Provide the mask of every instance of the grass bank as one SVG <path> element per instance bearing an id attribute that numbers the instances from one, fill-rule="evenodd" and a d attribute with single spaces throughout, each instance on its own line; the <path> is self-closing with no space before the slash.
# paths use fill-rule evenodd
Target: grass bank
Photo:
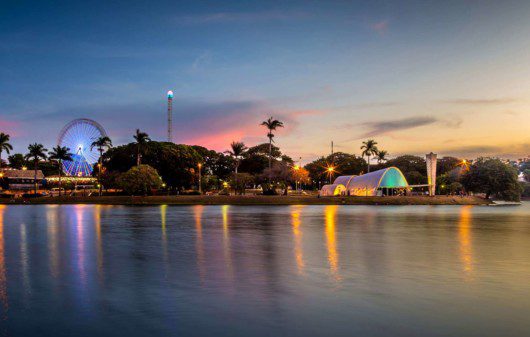
<path id="1" fill-rule="evenodd" d="M 144 197 L 136 196 L 99 196 L 83 197 L 79 196 L 77 197 L 45 197 L 32 199 L 2 200 L 0 198 L 0 203 L 7 204 L 96 204 L 119 205 L 159 205 L 163 204 L 176 205 L 286 205 L 332 205 L 336 204 L 353 205 L 486 205 L 492 203 L 482 198 L 470 196 L 463 197 L 455 196 L 437 196 L 433 197 L 419 196 L 381 197 L 323 197 L 319 198 L 315 196 L 148 196 Z"/>

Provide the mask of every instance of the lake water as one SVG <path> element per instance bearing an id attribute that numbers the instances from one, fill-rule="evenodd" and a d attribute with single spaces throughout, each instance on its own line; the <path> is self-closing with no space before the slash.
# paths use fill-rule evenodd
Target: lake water
<path id="1" fill-rule="evenodd" d="M 167 206 L 139 207 L 84 205 L 48 206 L 0 206 L 0 336 L 354 336 L 530 336 L 530 203 L 519 206 L 488 207 L 454 206 Z"/>

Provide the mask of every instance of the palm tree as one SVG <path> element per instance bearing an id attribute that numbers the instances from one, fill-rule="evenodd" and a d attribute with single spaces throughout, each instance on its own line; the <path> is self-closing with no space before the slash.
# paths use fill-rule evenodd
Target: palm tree
<path id="1" fill-rule="evenodd" d="M 386 156 L 388 155 L 388 151 L 384 150 L 379 150 L 381 151 L 378 151 L 376 155 L 377 155 L 377 160 L 379 164 L 387 160 Z"/>
<path id="2" fill-rule="evenodd" d="M 57 145 L 56 147 L 52 148 L 52 150 L 49 154 L 49 159 L 51 160 L 55 160 L 58 162 L 59 166 L 59 184 L 58 182 L 59 190 L 59 196 L 61 196 L 61 185 L 62 169 L 62 165 L 63 161 L 73 161 L 73 155 L 70 151 L 70 148 Z"/>
<path id="3" fill-rule="evenodd" d="M 228 154 L 235 159 L 235 172 L 237 176 L 238 170 L 238 166 L 239 168 L 241 158 L 247 150 L 248 149 L 243 142 L 239 142 L 234 141 L 230 144 L 231 148 L 232 149 L 224 152 Z"/>
<path id="4" fill-rule="evenodd" d="M 141 159 L 142 155 L 141 154 L 141 150 L 142 146 L 151 140 L 148 134 L 144 132 L 142 132 L 138 129 L 136 129 L 136 134 L 133 136 L 136 141 L 137 145 L 137 165 L 138 167 L 141 163 Z"/>
<path id="5" fill-rule="evenodd" d="M 264 126 L 268 129 L 267 137 L 269 138 L 269 181 L 271 180 L 271 176 L 272 170 L 271 171 L 272 161 L 272 144 L 274 135 L 272 131 L 273 131 L 280 127 L 284 127 L 283 122 L 280 121 L 275 119 L 272 116 L 265 121 L 264 121 L 259 125 Z"/>
<path id="6" fill-rule="evenodd" d="M 241 158 L 248 149 L 243 142 L 240 142 L 234 141 L 230 144 L 231 148 L 232 149 L 224 152 L 228 154 L 235 160 L 235 174 L 234 178 L 236 183 L 236 191 L 237 193 L 238 166 L 239 168 Z"/>
<path id="7" fill-rule="evenodd" d="M 0 132 L 0 169 L 2 164 L 2 160 L 1 156 L 3 151 L 4 151 L 8 154 L 11 152 L 9 151 L 14 149 L 13 148 L 11 144 L 9 143 L 10 137 L 9 135 L 2 132 L 1 134 Z"/>
<path id="8" fill-rule="evenodd" d="M 95 140 L 91 145 L 91 151 L 95 146 L 100 154 L 98 165 L 98 176 L 99 192 L 99 196 L 101 196 L 102 192 L 101 176 L 102 164 L 102 159 L 103 153 L 105 148 L 109 148 L 112 147 L 112 142 L 110 138 L 106 136 L 102 136 Z"/>
<path id="9" fill-rule="evenodd" d="M 378 153 L 377 143 L 374 139 L 370 139 L 368 140 L 363 142 L 363 145 L 359 148 L 364 151 L 362 151 L 362 157 L 366 156 L 367 158 L 367 163 L 368 167 L 367 170 L 369 174 L 370 170 L 370 156 L 375 155 Z"/>
<path id="10" fill-rule="evenodd" d="M 37 194 L 38 188 L 37 176 L 38 164 L 41 159 L 44 160 L 47 158 L 46 153 L 48 151 L 42 144 L 34 143 L 35 144 L 30 144 L 28 147 L 28 152 L 25 156 L 26 160 L 30 160 L 34 162 L 34 178 L 35 190 L 35 194 Z"/>

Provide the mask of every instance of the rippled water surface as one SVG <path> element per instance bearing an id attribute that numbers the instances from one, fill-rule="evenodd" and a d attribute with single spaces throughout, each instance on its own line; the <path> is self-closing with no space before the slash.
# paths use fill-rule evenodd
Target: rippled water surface
<path id="1" fill-rule="evenodd" d="M 530 336 L 530 204 L 509 207 L 431 206 L 262 206 L 252 207 L 222 206 L 175 206 L 137 207 L 84 205 L 74 206 L 0 206 L 0 336 L 281 336 Z"/>

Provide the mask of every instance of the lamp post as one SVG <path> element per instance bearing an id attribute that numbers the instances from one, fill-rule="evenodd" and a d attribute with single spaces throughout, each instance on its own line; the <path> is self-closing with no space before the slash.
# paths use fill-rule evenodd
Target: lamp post
<path id="1" fill-rule="evenodd" d="M 198 163 L 198 167 L 199 181 L 198 179 L 199 187 L 199 194 L 203 195 L 202 194 L 202 189 L 201 176 L 201 172 L 202 164 L 200 163 Z"/>
<path id="2" fill-rule="evenodd" d="M 298 171 L 300 170 L 300 166 L 299 165 L 295 165 L 293 168 L 295 171 L 295 187 L 297 193 L 298 191 Z"/>

